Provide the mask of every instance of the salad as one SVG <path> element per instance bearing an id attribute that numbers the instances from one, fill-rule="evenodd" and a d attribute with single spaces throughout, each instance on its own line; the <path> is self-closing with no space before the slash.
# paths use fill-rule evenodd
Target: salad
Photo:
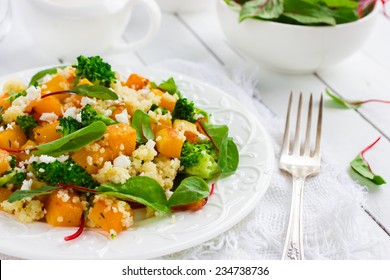
<path id="1" fill-rule="evenodd" d="M 196 211 L 205 205 L 214 188 L 212 179 L 219 175 L 227 176 L 235 172 L 238 166 L 239 156 L 237 146 L 229 135 L 228 126 L 221 124 L 213 124 L 208 113 L 199 108 L 182 93 L 172 77 L 160 83 L 156 83 L 134 72 L 124 79 L 98 56 L 91 57 L 79 56 L 73 65 L 56 67 L 43 70 L 32 76 L 28 84 L 15 80 L 6 81 L 3 85 L 0 100 L 0 210 L 13 214 L 20 221 L 26 223 L 37 221 L 45 222 L 55 227 L 79 227 L 72 236 L 66 236 L 64 240 L 71 240 L 79 236 L 85 227 L 104 229 L 112 239 L 134 224 L 134 209 L 146 208 L 144 219 L 177 211 Z"/>
<path id="2" fill-rule="evenodd" d="M 318 26 L 319 25 L 334 25 L 356 21 L 361 18 L 370 13 L 378 0 L 224 0 L 230 7 L 239 13 L 239 22 L 249 18 L 253 19 L 266 20 L 289 24 Z M 380 0 L 384 5 L 388 0 Z"/>

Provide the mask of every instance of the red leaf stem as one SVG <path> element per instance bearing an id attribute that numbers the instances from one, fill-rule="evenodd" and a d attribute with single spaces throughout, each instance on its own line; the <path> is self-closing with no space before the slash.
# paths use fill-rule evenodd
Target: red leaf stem
<path id="1" fill-rule="evenodd" d="M 26 153 L 28 151 L 34 151 L 39 149 L 36 148 L 28 149 L 24 150 L 14 149 L 5 148 L 1 148 L 1 149 L 10 153 Z"/>
<path id="2" fill-rule="evenodd" d="M 61 90 L 63 91 L 58 91 L 49 93 L 42 96 L 41 98 L 45 98 L 51 96 L 62 94 L 76 94 L 78 93 L 71 91 L 73 90 Z"/>
<path id="3" fill-rule="evenodd" d="M 214 192 L 215 188 L 215 183 L 212 183 L 212 186 L 209 194 L 209 198 Z"/>
<path id="4" fill-rule="evenodd" d="M 362 158 L 367 165 L 370 171 L 372 172 L 371 168 L 369 164 L 366 159 L 365 160 L 364 154 L 374 146 L 381 138 L 381 137 L 382 136 L 378 137 L 375 141 L 360 152 Z"/>
<path id="5" fill-rule="evenodd" d="M 82 187 L 74 185 L 59 183 L 57 185 L 63 188 L 69 188 L 85 192 L 97 193 L 97 191 L 92 189 Z"/>
<path id="6" fill-rule="evenodd" d="M 70 241 L 75 239 L 81 235 L 83 233 L 85 224 L 85 220 L 86 220 L 83 215 L 82 215 L 79 228 L 78 229 L 74 234 L 64 237 L 65 242 L 66 241 Z"/>
<path id="7" fill-rule="evenodd" d="M 217 146 L 212 138 L 208 133 L 204 127 L 201 121 L 198 118 L 197 122 L 200 126 L 206 135 L 210 140 L 215 148 L 217 152 L 218 154 L 219 152 L 219 150 Z"/>
<path id="8" fill-rule="evenodd" d="M 367 99 L 369 100 L 357 101 L 353 102 L 344 100 L 345 103 L 352 105 L 361 105 L 367 103 L 374 102 L 381 103 L 390 104 L 390 100 L 371 99 Z"/>

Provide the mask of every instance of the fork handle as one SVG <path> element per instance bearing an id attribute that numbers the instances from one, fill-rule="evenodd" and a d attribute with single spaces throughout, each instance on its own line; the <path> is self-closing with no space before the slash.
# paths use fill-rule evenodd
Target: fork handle
<path id="1" fill-rule="evenodd" d="M 302 227 L 302 210 L 303 192 L 305 177 L 301 176 L 293 176 L 293 189 L 291 206 L 289 222 L 287 232 L 286 242 L 284 248 L 282 259 L 285 260 L 304 260 L 303 248 Z"/>

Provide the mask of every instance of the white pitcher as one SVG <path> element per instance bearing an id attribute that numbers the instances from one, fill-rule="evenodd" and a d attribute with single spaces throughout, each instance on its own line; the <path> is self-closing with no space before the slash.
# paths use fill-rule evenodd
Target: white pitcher
<path id="1" fill-rule="evenodd" d="M 148 44 L 154 37 L 159 29 L 161 21 L 161 12 L 158 6 L 154 0 L 21 0 L 20 7 L 25 25 L 28 32 L 36 43 L 37 47 L 42 48 L 45 52 L 58 58 L 73 58 L 79 55 L 97 55 L 110 52 L 118 52 L 130 50 L 137 50 Z M 121 38 L 132 15 L 133 9 L 137 5 L 142 5 L 148 13 L 149 27 L 145 36 L 137 41 L 129 43 L 122 42 Z"/>

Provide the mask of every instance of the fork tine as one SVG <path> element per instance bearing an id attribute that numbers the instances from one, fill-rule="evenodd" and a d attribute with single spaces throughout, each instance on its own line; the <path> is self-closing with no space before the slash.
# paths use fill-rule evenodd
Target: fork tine
<path id="1" fill-rule="evenodd" d="M 300 140 L 300 129 L 301 117 L 302 99 L 302 93 L 301 91 L 299 98 L 298 106 L 298 110 L 296 124 L 295 134 L 293 148 L 293 155 L 299 155 L 300 153 L 300 145 L 301 147 Z"/>
<path id="2" fill-rule="evenodd" d="M 313 97 L 311 93 L 310 96 L 308 112 L 307 122 L 306 133 L 304 149 L 304 156 L 310 156 L 310 146 L 311 128 L 312 110 L 312 101 Z"/>
<path id="3" fill-rule="evenodd" d="M 292 104 L 292 99 L 293 93 L 291 90 L 289 100 L 287 113 L 285 127 L 283 139 L 282 150 L 282 154 L 284 154 L 288 153 L 290 144 L 290 115 Z"/>
<path id="4" fill-rule="evenodd" d="M 317 128 L 316 139 L 314 155 L 315 157 L 319 157 L 320 155 L 320 149 L 321 133 L 322 125 L 323 107 L 323 95 L 321 94 L 320 102 L 319 107 L 318 117 Z"/>

